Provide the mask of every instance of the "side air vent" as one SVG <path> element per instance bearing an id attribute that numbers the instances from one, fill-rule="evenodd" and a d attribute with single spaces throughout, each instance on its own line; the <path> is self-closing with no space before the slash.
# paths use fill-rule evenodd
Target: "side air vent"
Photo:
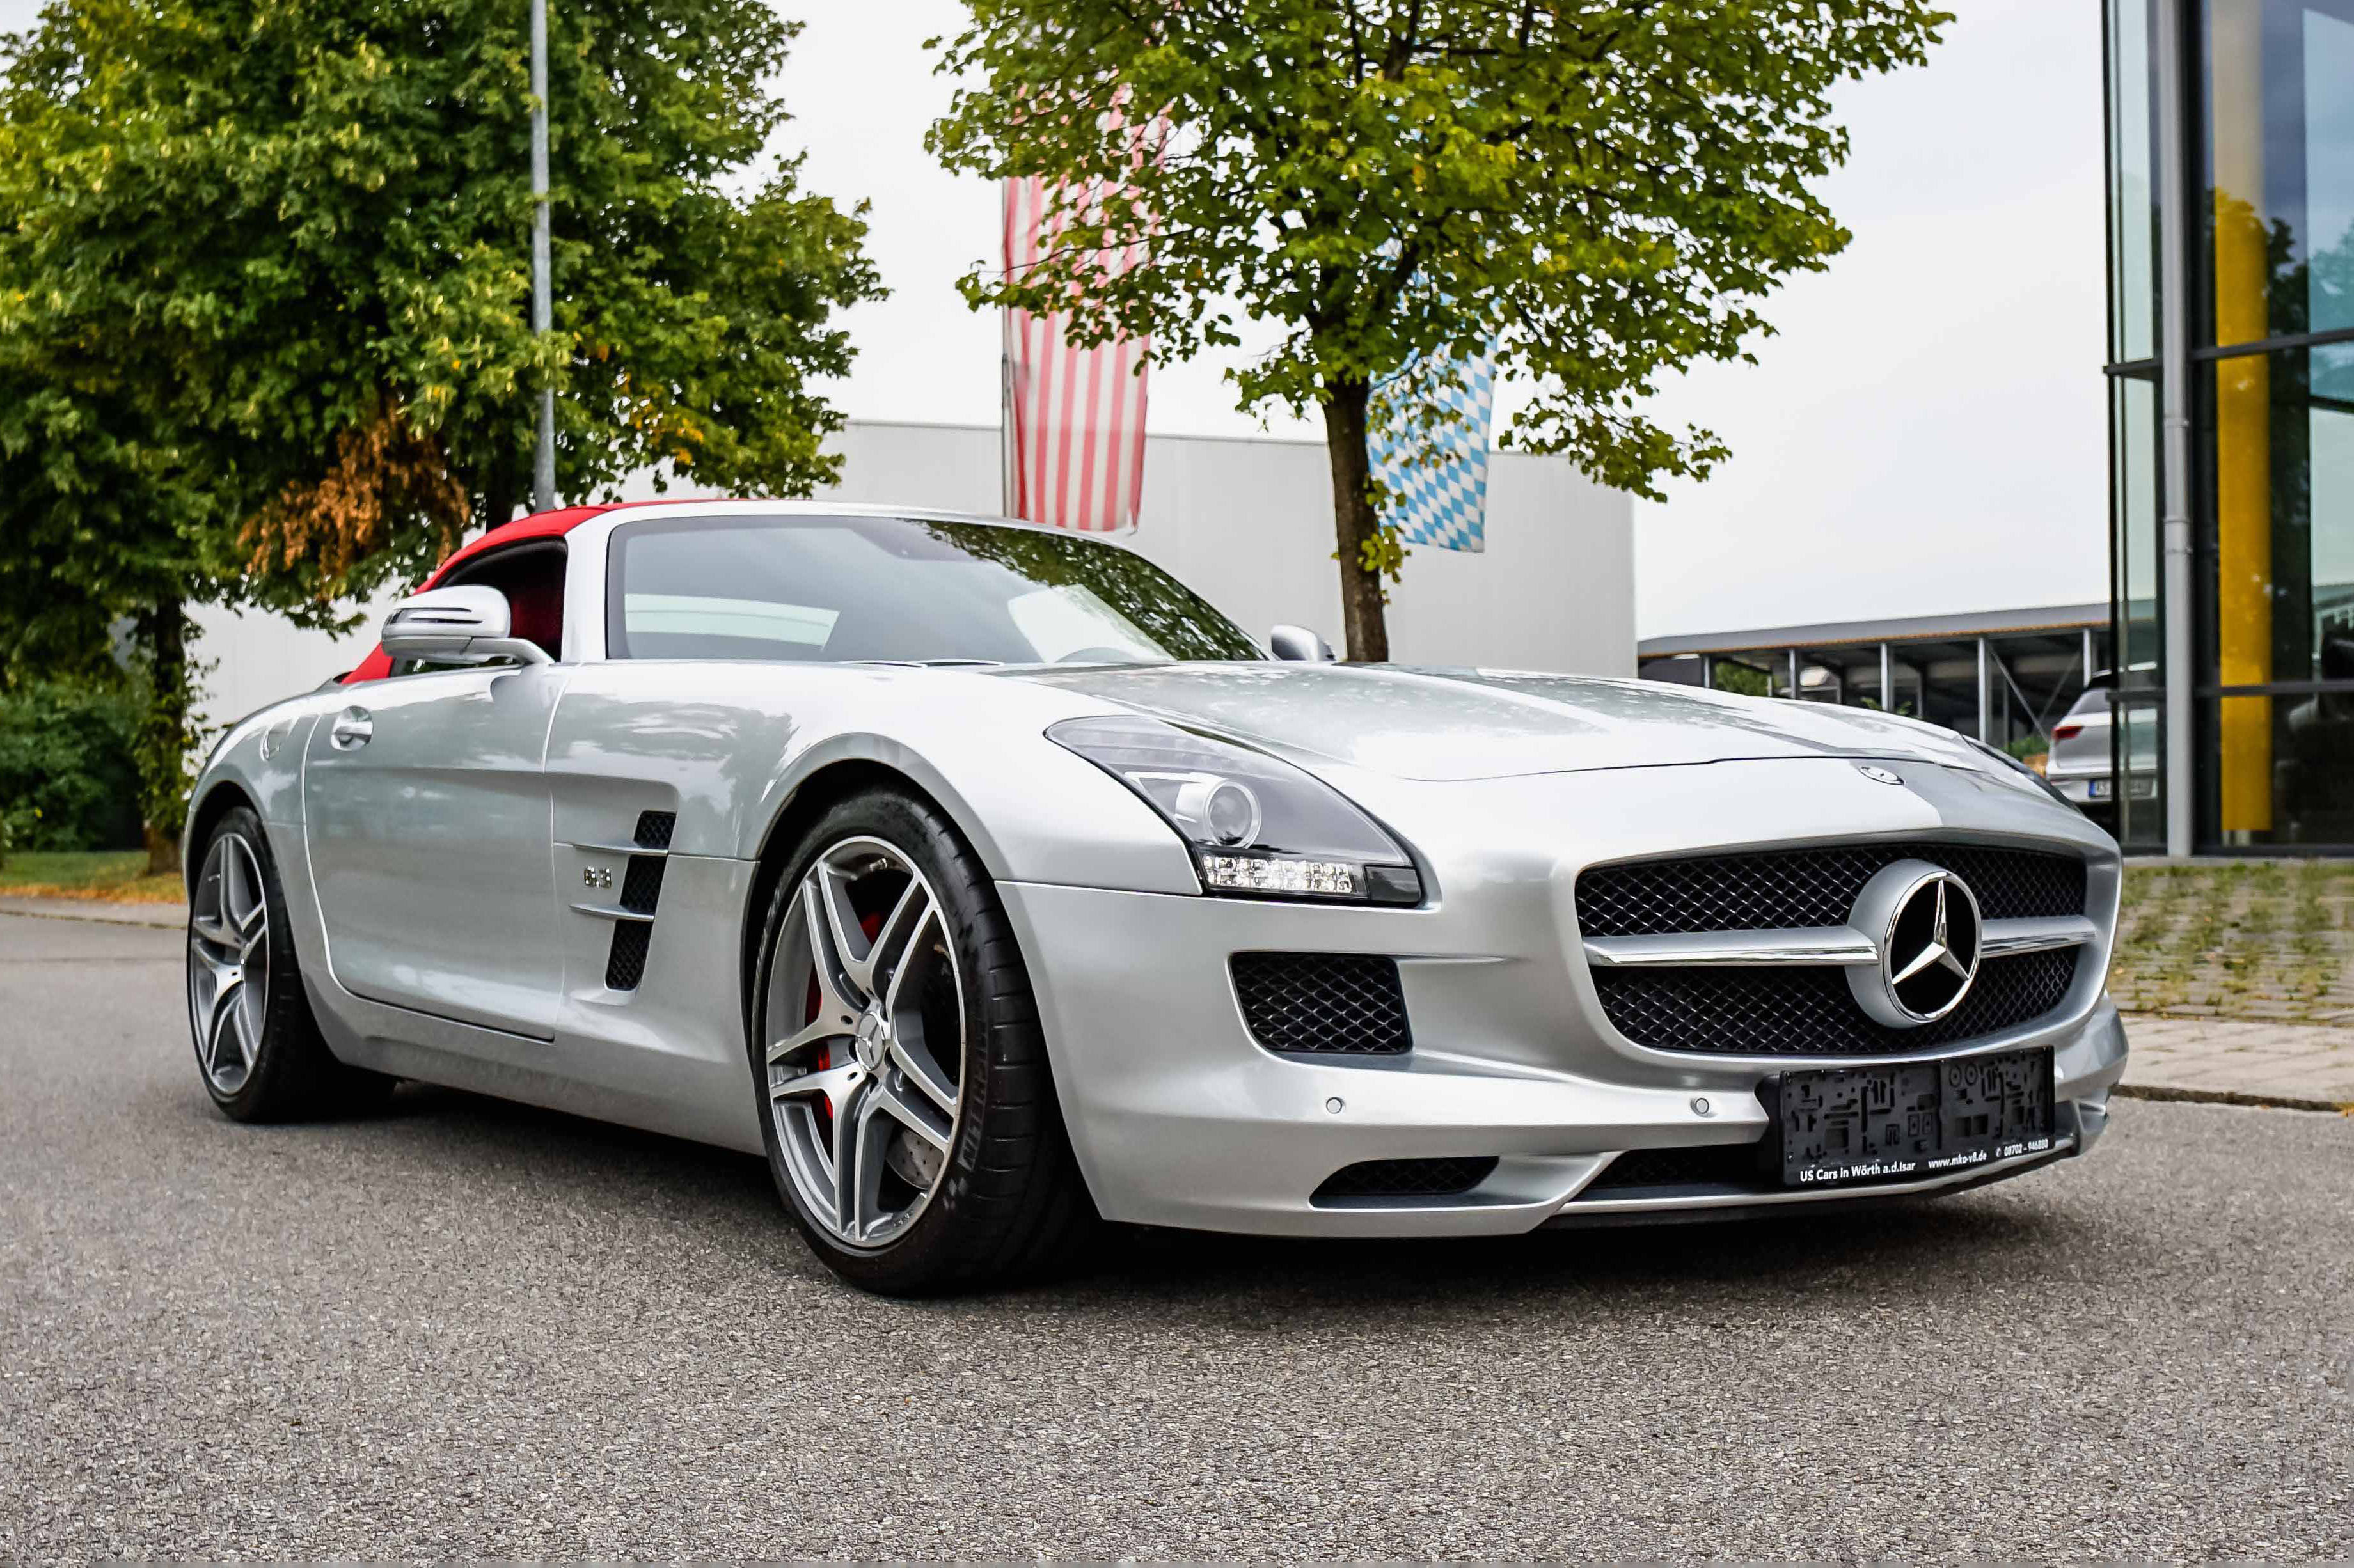
<path id="1" fill-rule="evenodd" d="M 676 819 L 674 812 L 647 810 L 640 813 L 632 838 L 633 844 L 651 853 L 629 857 L 619 904 L 622 910 L 644 919 L 617 921 L 611 937 L 605 983 L 610 990 L 634 991 L 642 980 L 651 944 L 651 938 Z"/>
<path id="2" fill-rule="evenodd" d="M 620 903 L 622 908 L 631 912 L 651 916 L 656 912 L 666 862 L 663 857 L 631 857 L 628 863 Z"/>
<path id="3" fill-rule="evenodd" d="M 606 977 L 607 988 L 619 991 L 633 991 L 642 980 L 649 948 L 652 930 L 651 923 L 631 923 L 617 924 L 613 932 Z"/>
<path id="4" fill-rule="evenodd" d="M 1230 966 L 1236 994 L 1251 1034 L 1267 1050 L 1287 1053 L 1345 1054 L 1397 1054 L 1410 1050 L 1412 1040 L 1395 959 L 1378 956 L 1244 951 L 1232 956 Z"/>
<path id="5" fill-rule="evenodd" d="M 1354 1163 L 1330 1176 L 1311 1195 L 1311 1204 L 1331 1205 L 1353 1200 L 1447 1197 L 1466 1192 L 1487 1179 L 1499 1164 L 1498 1157 L 1480 1157 L 1393 1160 Z"/>

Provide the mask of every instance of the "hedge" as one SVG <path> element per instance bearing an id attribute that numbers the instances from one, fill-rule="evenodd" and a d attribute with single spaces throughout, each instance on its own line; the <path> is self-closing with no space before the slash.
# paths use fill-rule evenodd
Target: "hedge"
<path id="1" fill-rule="evenodd" d="M 138 780 L 133 757 L 135 706 L 126 693 L 56 683 L 28 683 L 0 694 L 0 850 L 58 851 L 135 848 L 142 842 Z"/>

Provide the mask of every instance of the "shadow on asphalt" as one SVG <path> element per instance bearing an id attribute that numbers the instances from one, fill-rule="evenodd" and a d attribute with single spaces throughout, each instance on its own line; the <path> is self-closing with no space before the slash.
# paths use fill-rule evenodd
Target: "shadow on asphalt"
<path id="1" fill-rule="evenodd" d="M 1112 1228 L 1077 1267 L 1057 1278 L 977 1298 L 876 1308 L 1083 1318 L 1098 1309 L 1130 1319 L 1140 1303 L 1154 1303 L 1176 1318 L 1241 1331 L 1280 1331 L 1324 1311 L 1358 1311 L 1369 1305 L 1498 1308 L 1518 1297 L 1577 1298 L 1600 1308 L 1657 1299 L 1662 1286 L 1725 1298 L 1787 1299 L 1817 1294 L 1963 1295 L 2063 1278 L 2085 1223 L 2051 1203 L 2016 1201 L 2027 1184 L 2067 1181 L 2067 1166 L 2026 1176 L 2020 1187 L 1828 1216 L 1552 1232 L 1479 1239 L 1334 1241 L 1229 1236 L 1153 1229 Z M 801 1245 L 759 1158 L 458 1090 L 405 1083 L 384 1107 L 347 1119 L 289 1128 L 233 1128 L 240 1136 L 293 1133 L 351 1144 L 355 1159 L 431 1166 L 446 1175 L 508 1175 L 523 1164 L 544 1196 L 570 1199 L 615 1217 L 672 1215 L 689 1203 L 701 1223 L 743 1238 L 748 1270 L 786 1253 L 794 1273 L 822 1278 L 824 1269 Z M 218 1119 L 198 1093 L 179 1102 L 186 1115 Z"/>

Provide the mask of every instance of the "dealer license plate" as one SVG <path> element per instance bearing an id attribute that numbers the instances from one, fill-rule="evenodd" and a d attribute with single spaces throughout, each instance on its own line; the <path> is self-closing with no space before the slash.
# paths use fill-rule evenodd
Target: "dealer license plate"
<path id="1" fill-rule="evenodd" d="M 2047 1047 L 2002 1054 L 1875 1066 L 1790 1072 L 1778 1075 L 1776 1122 L 1784 1186 L 1808 1187 L 1914 1178 L 2050 1150 L 2054 1145 L 2053 1053 Z"/>

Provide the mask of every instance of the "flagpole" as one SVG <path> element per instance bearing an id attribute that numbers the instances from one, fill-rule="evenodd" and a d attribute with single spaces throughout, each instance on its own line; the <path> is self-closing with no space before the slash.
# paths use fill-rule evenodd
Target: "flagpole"
<path id="1" fill-rule="evenodd" d="M 1013 517 L 1015 506 L 1015 484 L 1013 334 L 1013 313 L 1010 307 L 1001 307 L 1001 514 Z"/>
<path id="2" fill-rule="evenodd" d="M 533 280 L 533 323 L 535 334 L 544 337 L 552 331 L 552 301 L 546 0 L 532 0 L 530 77 L 534 103 L 531 118 L 530 148 L 534 223 L 532 241 Z M 540 513 L 556 508 L 554 395 L 552 380 L 543 379 L 539 398 L 537 440 L 534 473 L 534 508 Z"/>

